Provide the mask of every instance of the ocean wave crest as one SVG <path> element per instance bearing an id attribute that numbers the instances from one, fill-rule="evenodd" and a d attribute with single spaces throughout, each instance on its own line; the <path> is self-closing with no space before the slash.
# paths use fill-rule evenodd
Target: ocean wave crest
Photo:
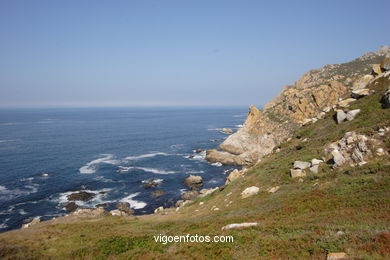
<path id="1" fill-rule="evenodd" d="M 156 153 L 151 153 L 135 156 L 129 156 L 124 159 L 126 161 L 137 160 L 145 158 L 149 158 L 157 156 L 165 156 L 169 155 L 169 154 L 162 152 L 154 152 Z"/>
<path id="2" fill-rule="evenodd" d="M 135 197 L 139 195 L 141 193 L 137 192 L 121 199 L 120 202 L 125 202 L 129 203 L 131 208 L 136 209 L 141 209 L 143 208 L 148 204 L 142 201 L 138 201 L 133 199 Z"/>
<path id="3" fill-rule="evenodd" d="M 79 167 L 79 172 L 83 174 L 92 174 L 96 172 L 97 168 L 98 165 L 104 163 L 104 164 L 108 164 L 115 165 L 121 163 L 117 160 L 115 160 L 113 159 L 114 155 L 110 154 L 102 154 L 104 157 L 93 160 L 89 162 L 85 165 L 80 168 Z"/>

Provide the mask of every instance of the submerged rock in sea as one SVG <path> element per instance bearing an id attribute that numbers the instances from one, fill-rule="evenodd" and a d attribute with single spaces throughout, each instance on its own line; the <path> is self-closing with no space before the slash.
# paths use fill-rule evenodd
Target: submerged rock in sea
<path id="1" fill-rule="evenodd" d="M 153 191 L 151 196 L 153 197 L 151 198 L 156 198 L 162 196 L 166 194 L 166 192 L 161 190 L 155 190 L 157 191 Z"/>
<path id="2" fill-rule="evenodd" d="M 71 194 L 67 196 L 67 199 L 70 201 L 88 201 L 95 197 L 97 195 L 94 193 L 83 191 L 79 191 L 81 192 L 76 192 Z"/>
<path id="3" fill-rule="evenodd" d="M 221 132 L 224 133 L 233 133 L 233 130 L 230 128 L 222 128 Z"/>

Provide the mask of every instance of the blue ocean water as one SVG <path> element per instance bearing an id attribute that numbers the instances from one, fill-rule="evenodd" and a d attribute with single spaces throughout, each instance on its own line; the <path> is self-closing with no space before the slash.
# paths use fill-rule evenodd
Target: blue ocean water
<path id="1" fill-rule="evenodd" d="M 195 153 L 194 149 L 208 149 L 217 147 L 227 136 L 219 131 L 222 127 L 237 128 L 246 118 L 247 108 L 94 108 L 70 109 L 0 109 L 0 231 L 19 228 L 25 219 L 40 216 L 43 220 L 67 214 L 63 206 L 67 203 L 66 195 L 85 189 L 99 194 L 89 202 L 76 202 L 81 206 L 92 206 L 102 203 L 109 203 L 109 210 L 119 201 L 128 201 L 135 210 L 135 214 L 145 214 L 153 212 L 159 206 L 169 207 L 179 199 L 182 192 L 188 189 L 182 182 L 190 174 L 203 176 L 205 188 L 220 186 L 225 182 L 224 171 L 231 167 L 212 165 L 205 161 L 202 154 Z M 144 189 L 144 182 L 150 179 L 154 179 L 160 182 L 158 188 Z M 157 198 L 152 198 L 151 193 L 156 190 L 164 190 L 166 194 Z"/>

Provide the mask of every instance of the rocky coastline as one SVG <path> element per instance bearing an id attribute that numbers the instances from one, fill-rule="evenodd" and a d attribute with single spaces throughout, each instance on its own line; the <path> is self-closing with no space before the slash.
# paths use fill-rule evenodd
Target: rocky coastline
<path id="1" fill-rule="evenodd" d="M 219 149 L 206 150 L 197 149 L 195 153 L 205 153 L 205 159 L 211 163 L 237 166 L 226 174 L 226 183 L 222 186 L 208 189 L 202 188 L 203 180 L 201 176 L 189 175 L 182 183 L 192 190 L 182 194 L 181 199 L 177 201 L 173 209 L 166 209 L 161 206 L 155 209 L 154 214 L 166 214 L 179 211 L 183 207 L 194 202 L 199 197 L 208 196 L 241 178 L 257 163 L 270 154 L 278 153 L 282 144 L 290 141 L 293 136 L 294 131 L 303 126 L 315 123 L 319 120 L 334 115 L 334 119 L 339 125 L 347 121 L 353 121 L 362 111 L 358 109 L 349 110 L 350 105 L 358 99 L 365 98 L 375 93 L 371 88 L 383 79 L 390 78 L 390 47 L 384 46 L 376 52 L 368 53 L 349 63 L 330 65 L 309 72 L 291 86 L 286 86 L 279 95 L 260 110 L 254 106 L 250 106 L 247 118 L 242 128 L 235 132 L 228 128 L 223 128 L 222 132 L 229 135 L 225 141 L 219 145 Z M 290 177 L 303 181 L 308 172 L 317 174 L 325 164 L 333 168 L 342 167 L 343 165 L 362 166 L 374 157 L 389 157 L 389 153 L 385 150 L 384 138 L 390 134 L 390 127 L 381 127 L 371 136 L 355 132 L 347 132 L 343 138 L 324 147 L 322 158 L 313 158 L 309 161 L 293 161 L 290 173 Z M 66 196 L 69 202 L 65 206 L 68 216 L 87 217 L 97 217 L 106 215 L 126 217 L 132 217 L 134 212 L 129 203 L 119 202 L 115 205 L 116 209 L 105 211 L 106 205 L 98 205 L 94 208 L 82 208 L 77 205 L 77 201 L 88 201 L 98 194 L 81 190 Z M 241 197 L 245 198 L 258 194 L 259 188 L 255 186 L 245 188 L 241 193 Z M 390 86 L 381 99 L 383 109 L 390 108 Z M 28 228 L 41 222 L 38 217 L 27 221 L 23 224 L 22 228 Z M 155 188 L 159 185 L 154 179 L 144 184 L 144 189 Z M 268 193 L 274 193 L 280 190 L 280 185 L 268 188 Z M 157 190 L 151 195 L 155 197 L 163 195 L 165 191 Z M 354 65 L 354 71 L 348 68 Z M 302 140 L 303 143 L 311 140 Z M 212 210 L 218 210 L 217 206 Z"/>

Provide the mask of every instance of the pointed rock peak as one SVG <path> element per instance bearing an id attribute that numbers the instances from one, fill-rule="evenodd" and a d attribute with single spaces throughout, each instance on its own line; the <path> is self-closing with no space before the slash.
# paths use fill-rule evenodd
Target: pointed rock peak
<path id="1" fill-rule="evenodd" d="M 259 114 L 260 112 L 260 110 L 255 107 L 257 106 L 251 105 L 249 108 L 248 118 L 250 116 L 255 116 Z"/>

